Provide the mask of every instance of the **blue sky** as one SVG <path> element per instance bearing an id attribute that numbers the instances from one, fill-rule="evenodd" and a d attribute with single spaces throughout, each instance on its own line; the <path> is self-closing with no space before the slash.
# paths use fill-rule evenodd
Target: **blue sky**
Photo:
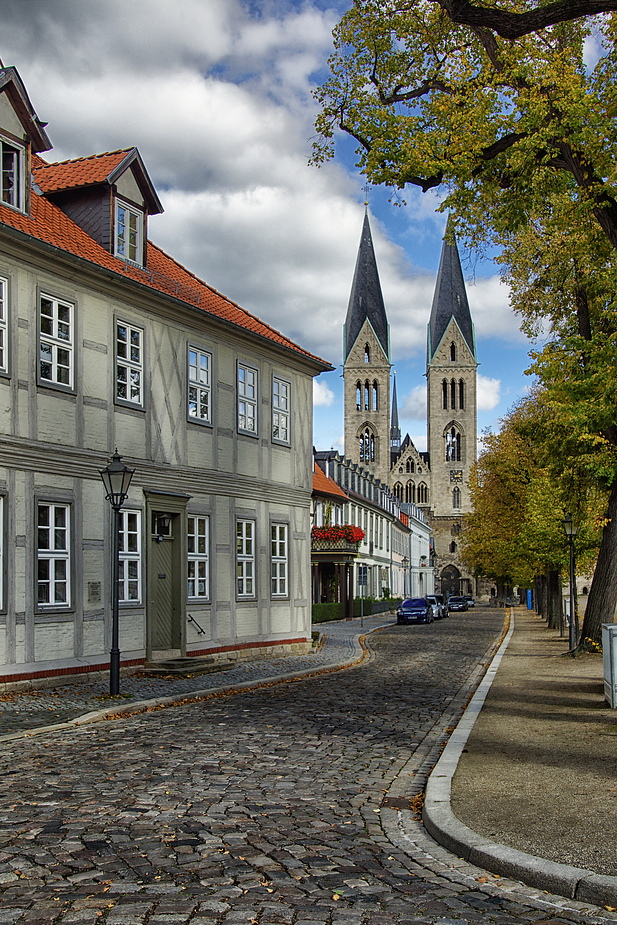
<path id="1" fill-rule="evenodd" d="M 333 27 L 348 3 L 341 0 L 173 0 L 104 0 L 1 0 L 0 59 L 18 69 L 55 148 L 45 156 L 57 160 L 137 145 L 166 210 L 151 221 L 150 237 L 200 277 L 313 352 L 340 368 L 344 322 L 364 212 L 364 180 L 355 168 L 352 143 L 341 137 L 336 160 L 318 169 L 308 165 L 316 106 L 310 91 L 324 76 Z M 445 223 L 434 192 L 409 191 L 403 208 L 389 203 L 387 190 L 372 188 L 368 197 L 375 248 L 390 325 L 402 428 L 423 449 L 425 436 L 423 397 L 426 331 Z M 475 262 L 461 251 L 477 338 L 479 366 L 479 427 L 497 427 L 499 419 L 527 387 L 528 344 L 508 306 L 507 294 L 491 263 Z M 339 368 L 317 380 L 314 431 L 315 446 L 343 448 L 342 382 Z"/>

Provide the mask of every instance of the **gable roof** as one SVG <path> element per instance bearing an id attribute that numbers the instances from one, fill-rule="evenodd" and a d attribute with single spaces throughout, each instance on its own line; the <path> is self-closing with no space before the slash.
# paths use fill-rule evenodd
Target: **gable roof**
<path id="1" fill-rule="evenodd" d="M 449 220 L 443 245 L 428 328 L 428 360 L 430 364 L 451 320 L 455 320 L 474 359 L 476 355 L 474 330 L 456 241 Z"/>
<path id="2" fill-rule="evenodd" d="M 31 103 L 23 83 L 15 67 L 3 67 L 0 61 L 0 92 L 6 92 L 17 115 L 30 140 L 34 152 L 49 150 L 53 146 L 45 130 L 46 124 L 39 119 Z"/>
<path id="3" fill-rule="evenodd" d="M 365 321 L 369 321 L 388 359 L 390 354 L 388 324 L 373 245 L 369 220 L 366 212 L 364 220 L 345 323 L 344 361 L 346 360 L 360 333 Z"/>
<path id="4" fill-rule="evenodd" d="M 47 163 L 38 157 L 33 167 L 34 180 L 42 192 L 49 195 L 54 193 L 104 184 L 111 187 L 128 168 L 133 170 L 140 188 L 148 205 L 149 214 L 157 214 L 162 212 L 163 208 L 137 149 L 134 147 L 115 151 L 53 163 Z"/>
<path id="5" fill-rule="evenodd" d="M 347 494 L 339 486 L 335 481 L 326 475 L 319 465 L 315 463 L 313 473 L 313 493 L 322 494 L 333 496 L 338 500 L 342 502 L 347 500 Z"/>
<path id="6" fill-rule="evenodd" d="M 312 362 L 322 371 L 332 370 L 331 364 L 303 349 L 284 335 L 218 292 L 189 271 L 151 242 L 147 241 L 147 268 L 136 267 L 115 257 L 101 246 L 73 221 L 55 204 L 33 188 L 30 199 L 30 214 L 24 214 L 0 204 L 0 225 L 87 262 L 96 268 L 110 272 L 118 278 L 179 300 L 206 313 L 261 337 Z"/>

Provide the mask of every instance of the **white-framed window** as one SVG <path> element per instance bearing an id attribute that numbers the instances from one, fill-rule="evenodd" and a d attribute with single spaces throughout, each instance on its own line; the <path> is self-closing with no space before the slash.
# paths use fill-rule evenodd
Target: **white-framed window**
<path id="1" fill-rule="evenodd" d="M 238 598 L 255 598 L 255 520 L 238 520 L 236 531 L 237 591 Z"/>
<path id="2" fill-rule="evenodd" d="M 119 321 L 116 324 L 116 349 L 115 364 L 116 368 L 115 385 L 115 396 L 117 400 L 141 407 L 143 403 L 143 380 L 144 366 L 143 347 L 144 329 Z"/>
<path id="3" fill-rule="evenodd" d="M 74 307 L 72 303 L 54 298 L 41 293 L 39 305 L 39 381 L 43 383 L 63 386 L 73 388 L 74 322 Z"/>
<path id="4" fill-rule="evenodd" d="M 24 175 L 25 153 L 23 147 L 0 137 L 0 159 L 1 167 L 0 190 L 0 203 L 24 211 L 25 205 L 25 190 Z"/>
<path id="5" fill-rule="evenodd" d="M 188 351 L 188 418 L 204 423 L 211 423 L 211 387 L 212 355 L 208 352 L 189 346 Z"/>
<path id="6" fill-rule="evenodd" d="M 238 363 L 238 431 L 257 435 L 258 370 L 240 363 Z"/>
<path id="7" fill-rule="evenodd" d="M 118 544 L 119 548 L 119 603 L 141 603 L 142 592 L 141 587 L 141 576 L 142 572 L 141 555 L 142 546 L 141 537 L 141 512 L 121 509 L 119 513 Z"/>
<path id="8" fill-rule="evenodd" d="M 0 277 L 0 372 L 8 372 L 8 280 L 4 278 Z"/>
<path id="9" fill-rule="evenodd" d="M 116 200 L 115 216 L 116 220 L 115 235 L 115 255 L 124 259 L 142 265 L 143 261 L 143 223 L 144 219 L 143 212 L 123 202 Z"/>
<path id="10" fill-rule="evenodd" d="M 209 516 L 188 515 L 187 520 L 187 545 L 188 567 L 188 599 L 208 599 L 210 595 L 209 586 Z"/>
<path id="11" fill-rule="evenodd" d="M 273 377 L 272 390 L 272 440 L 278 442 L 289 444 L 290 440 L 290 391 L 291 387 L 289 382 L 283 379 L 277 377 Z"/>
<path id="12" fill-rule="evenodd" d="M 271 597 L 288 597 L 288 525 L 281 523 L 272 523 L 271 528 Z"/>
<path id="13" fill-rule="evenodd" d="M 37 603 L 40 608 L 66 606 L 70 606 L 71 589 L 70 584 L 70 506 L 67 504 L 40 502 L 37 505 Z"/>

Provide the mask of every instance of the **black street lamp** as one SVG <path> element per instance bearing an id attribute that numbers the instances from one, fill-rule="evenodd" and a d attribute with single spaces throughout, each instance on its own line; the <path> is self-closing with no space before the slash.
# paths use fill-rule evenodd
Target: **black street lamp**
<path id="1" fill-rule="evenodd" d="M 110 653 L 110 695 L 115 696 L 119 694 L 120 680 L 119 619 L 119 536 L 120 510 L 127 497 L 129 488 L 134 471 L 123 464 L 117 448 L 108 466 L 100 472 L 106 493 L 106 498 L 111 504 L 113 511 L 112 542 L 112 641 Z"/>
<path id="2" fill-rule="evenodd" d="M 402 560 L 404 585 L 403 596 L 405 599 L 408 595 L 408 583 L 407 579 L 408 573 L 408 567 L 410 563 L 410 559 L 405 555 Z"/>
<path id="3" fill-rule="evenodd" d="M 569 581 L 570 603 L 569 642 L 571 652 L 576 646 L 578 638 L 578 618 L 575 611 L 575 582 L 574 539 L 577 534 L 577 529 L 573 521 L 571 513 L 567 513 L 564 518 L 562 524 L 564 531 L 569 543 Z"/>

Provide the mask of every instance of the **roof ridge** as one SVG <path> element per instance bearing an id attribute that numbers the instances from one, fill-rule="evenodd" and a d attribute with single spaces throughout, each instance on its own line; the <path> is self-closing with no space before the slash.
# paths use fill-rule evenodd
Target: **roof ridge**
<path id="1" fill-rule="evenodd" d="M 117 154 L 127 154 L 131 152 L 135 149 L 135 145 L 127 148 L 124 148 L 76 158 L 72 158 L 60 161 L 45 162 L 35 169 L 44 169 L 50 167 L 55 167 L 69 165 L 67 164 L 79 163 L 111 156 Z"/>

